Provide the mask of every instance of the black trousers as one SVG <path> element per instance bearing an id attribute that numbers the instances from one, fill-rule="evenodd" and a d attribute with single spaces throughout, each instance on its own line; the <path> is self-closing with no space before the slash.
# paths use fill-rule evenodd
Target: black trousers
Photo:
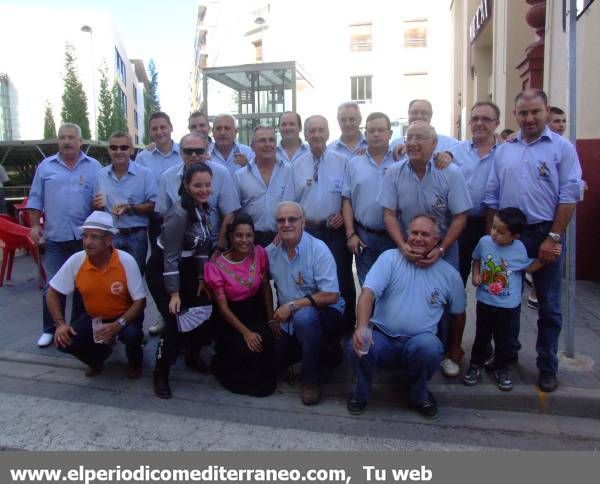
<path id="1" fill-rule="evenodd" d="M 164 283 L 163 270 L 164 266 L 163 257 L 163 251 L 159 246 L 153 251 L 147 265 L 146 278 L 149 289 L 160 313 L 164 320 L 166 325 L 157 349 L 157 369 L 168 370 L 176 361 L 181 348 L 185 346 L 186 354 L 199 352 L 202 346 L 211 344 L 213 335 L 213 323 L 212 318 L 206 321 L 202 325 L 187 333 L 180 333 L 177 326 L 176 316 L 169 312 L 170 294 L 167 293 Z M 198 287 L 198 280 L 195 271 L 192 258 L 182 258 L 179 265 L 180 277 L 180 295 L 182 308 L 210 305 L 210 301 L 204 292 L 200 297 L 196 295 Z"/>

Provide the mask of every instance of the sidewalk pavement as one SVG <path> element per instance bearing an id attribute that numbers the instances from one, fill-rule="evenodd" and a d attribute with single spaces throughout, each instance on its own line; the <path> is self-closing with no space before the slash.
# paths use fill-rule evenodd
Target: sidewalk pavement
<path id="1" fill-rule="evenodd" d="M 526 306 L 527 288 L 525 292 L 522 308 L 519 363 L 510 368 L 514 384 L 512 392 L 499 391 L 491 374 L 484 374 L 479 384 L 469 388 L 462 383 L 462 375 L 467 368 L 474 332 L 474 291 L 469 287 L 467 321 L 463 345 L 466 354 L 461 364 L 461 376 L 447 379 L 440 373 L 435 375 L 430 387 L 440 406 L 485 410 L 497 410 L 552 414 L 590 418 L 600 418 L 600 367 L 596 362 L 600 361 L 600 284 L 580 280 L 576 284 L 575 319 L 575 358 L 567 358 L 562 352 L 560 356 L 559 388 L 549 395 L 539 391 L 536 385 L 538 373 L 535 363 L 535 344 L 537 329 L 537 312 Z M 8 281 L 0 290 L 0 376 L 4 374 L 1 368 L 11 366 L 13 374 L 15 364 L 41 364 L 49 366 L 56 372 L 65 371 L 65 378 L 74 367 L 81 367 L 83 376 L 84 365 L 67 355 L 60 353 L 53 347 L 38 349 L 36 342 L 41 333 L 41 292 L 37 287 L 35 267 L 29 256 L 16 257 L 12 281 Z M 400 372 L 387 372 L 379 371 L 370 404 L 385 403 L 406 403 L 405 383 Z M 345 399 L 351 387 L 352 377 L 349 365 L 345 364 L 325 374 L 323 390 L 324 398 Z M 144 349 L 144 383 L 150 385 L 157 337 L 150 337 Z M 183 364 L 180 357 L 172 372 L 172 379 L 179 390 L 195 376 Z M 118 344 L 107 363 L 107 370 L 125 372 L 126 360 L 123 346 Z M 298 400 L 301 384 L 291 385 L 280 383 L 279 392 L 286 398 Z M 158 314 L 150 298 L 146 310 L 145 329 L 157 319 Z M 208 391 L 218 385 L 213 376 L 204 379 Z M 119 391 L 127 391 L 127 384 L 132 388 L 140 383 L 124 382 Z M 566 282 L 564 283 L 563 310 L 566 306 Z M 24 378 L 36 378 L 24 371 Z M 205 347 L 207 357 L 211 351 Z M 561 349 L 565 343 L 561 338 Z"/>

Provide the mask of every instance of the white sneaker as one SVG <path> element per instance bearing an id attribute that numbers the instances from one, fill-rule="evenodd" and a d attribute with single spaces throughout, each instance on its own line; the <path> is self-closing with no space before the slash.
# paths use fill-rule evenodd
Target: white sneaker
<path id="1" fill-rule="evenodd" d="M 459 374 L 460 370 L 460 369 L 459 365 L 458 365 L 450 359 L 446 358 L 441 362 L 441 366 L 442 372 L 445 376 L 450 377 L 455 377 Z"/>
<path id="2" fill-rule="evenodd" d="M 163 319 L 159 318 L 154 324 L 149 327 L 148 332 L 150 335 L 155 336 L 161 334 L 164 329 L 166 325 Z"/>
<path id="3" fill-rule="evenodd" d="M 43 348 L 47 347 L 52 344 L 52 343 L 54 339 L 54 335 L 50 333 L 43 333 L 40 337 L 37 342 L 37 346 L 41 348 Z"/>

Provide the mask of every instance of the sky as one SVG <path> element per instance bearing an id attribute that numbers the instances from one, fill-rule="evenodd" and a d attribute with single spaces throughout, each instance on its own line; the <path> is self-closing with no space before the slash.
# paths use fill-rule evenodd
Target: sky
<path id="1" fill-rule="evenodd" d="M 0 0 L 0 4 L 18 4 L 24 6 L 41 6 L 48 7 L 105 10 L 111 13 L 114 22 L 130 59 L 142 58 L 147 68 L 150 59 L 154 59 L 159 73 L 158 85 L 161 108 L 171 116 L 174 126 L 174 136 L 185 134 L 188 114 L 190 110 L 189 91 L 182 93 L 180 87 L 171 90 L 168 86 L 181 85 L 182 76 L 188 85 L 194 54 L 194 40 L 196 24 L 198 0 L 178 0 L 170 2 L 161 0 Z M 35 42 L 42 38 L 36 34 Z"/>

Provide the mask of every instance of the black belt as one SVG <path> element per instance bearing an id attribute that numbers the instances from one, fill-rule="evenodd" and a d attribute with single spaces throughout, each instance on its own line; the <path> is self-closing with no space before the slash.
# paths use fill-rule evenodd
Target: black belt
<path id="1" fill-rule="evenodd" d="M 542 232 L 540 233 L 548 232 L 552 226 L 553 222 L 554 221 L 545 221 L 543 222 L 536 223 L 534 224 L 530 224 L 525 227 L 525 230 L 532 232 Z"/>
<path id="2" fill-rule="evenodd" d="M 128 235 L 144 230 L 148 227 L 142 226 L 139 227 L 125 228 L 119 228 L 119 235 Z"/>
<path id="3" fill-rule="evenodd" d="M 365 226 L 361 223 L 355 219 L 354 221 L 355 225 L 356 225 L 363 230 L 368 233 L 374 234 L 380 236 L 388 235 L 388 234 L 387 230 L 383 229 L 373 229 Z"/>
<path id="4" fill-rule="evenodd" d="M 329 229 L 326 219 L 325 221 L 316 221 L 306 220 L 305 225 L 306 228 L 310 230 L 316 230 Z"/>

